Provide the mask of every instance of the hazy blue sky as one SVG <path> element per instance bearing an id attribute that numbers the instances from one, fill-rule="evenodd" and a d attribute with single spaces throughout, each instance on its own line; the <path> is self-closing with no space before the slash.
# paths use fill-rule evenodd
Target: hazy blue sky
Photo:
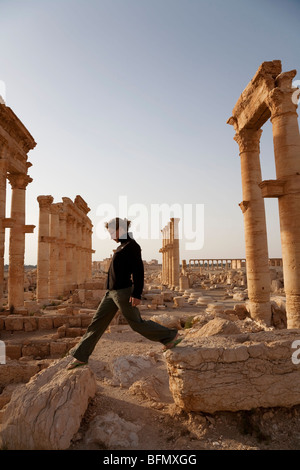
<path id="1" fill-rule="evenodd" d="M 299 68 L 299 34 L 300 0 L 0 0 L 0 79 L 6 83 L 6 104 L 12 108 L 36 140 L 38 146 L 28 154 L 33 166 L 28 171 L 33 180 L 26 190 L 27 203 L 26 224 L 36 224 L 35 234 L 26 235 L 26 263 L 36 263 L 38 224 L 38 194 L 52 194 L 58 203 L 65 196 L 72 198 L 79 194 L 87 201 L 94 228 L 93 247 L 96 251 L 93 260 L 100 260 L 110 255 L 114 242 L 100 239 L 97 233 L 104 221 L 99 212 L 104 204 L 110 204 L 118 210 L 119 196 L 126 196 L 129 209 L 134 204 L 143 205 L 149 213 L 152 204 L 204 204 L 204 244 L 201 250 L 187 251 L 184 240 L 180 241 L 181 259 L 209 257 L 245 257 L 243 214 L 238 206 L 242 199 L 239 153 L 234 137 L 234 129 L 226 123 L 239 96 L 263 61 L 280 59 L 284 71 Z M 277 200 L 266 200 L 266 206 L 270 256 L 281 256 Z M 263 179 L 273 179 L 275 175 L 271 123 L 266 123 L 261 142 L 261 159 Z M 160 258 L 161 240 L 140 239 L 144 259 Z M 8 184 L 8 212 L 10 201 L 10 189 Z"/>

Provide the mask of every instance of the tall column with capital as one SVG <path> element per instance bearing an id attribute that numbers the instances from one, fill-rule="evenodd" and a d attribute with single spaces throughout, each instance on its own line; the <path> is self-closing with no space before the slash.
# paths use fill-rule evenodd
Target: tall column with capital
<path id="1" fill-rule="evenodd" d="M 244 128 L 236 133 L 234 138 L 239 146 L 241 165 L 243 200 L 240 204 L 244 218 L 245 244 L 245 248 L 247 264 L 247 280 L 248 286 L 249 308 L 251 317 L 255 319 L 264 321 L 269 326 L 271 321 L 270 286 L 270 274 L 268 262 L 268 248 L 264 200 L 262 196 L 259 184 L 262 180 L 261 172 L 260 159 L 259 160 L 261 130 L 249 129 Z"/>
<path id="2" fill-rule="evenodd" d="M 16 309 L 24 307 L 24 265 L 25 243 L 25 233 L 31 231 L 29 226 L 25 226 L 25 191 L 28 183 L 33 180 L 27 174 L 17 173 L 7 175 L 12 187 L 11 208 L 11 217 L 13 220 L 13 224 L 10 231 L 9 258 L 8 294 L 8 307 Z"/>
<path id="3" fill-rule="evenodd" d="M 162 246 L 160 250 L 159 250 L 162 255 L 162 265 L 161 280 L 161 284 L 164 285 L 165 283 L 165 236 L 164 234 L 165 230 L 164 227 L 161 231 L 162 235 Z"/>
<path id="4" fill-rule="evenodd" d="M 3 295 L 4 273 L 4 262 L 5 240 L 5 227 L 4 223 L 6 211 L 6 190 L 7 168 L 7 160 L 3 159 L 0 159 L 0 309 L 3 305 Z"/>
<path id="5" fill-rule="evenodd" d="M 52 204 L 50 210 L 50 244 L 49 267 L 49 299 L 57 299 L 59 294 L 58 284 L 59 262 L 59 213 L 60 207 L 56 204 Z"/>
<path id="6" fill-rule="evenodd" d="M 37 200 L 39 204 L 39 225 L 38 242 L 37 265 L 37 290 L 36 288 L 37 301 L 40 303 L 47 302 L 49 299 L 48 280 L 49 274 L 49 263 L 50 249 L 49 238 L 50 234 L 49 229 L 50 225 L 50 208 L 53 201 L 53 197 L 49 195 L 47 196 L 38 196 Z"/>
<path id="7" fill-rule="evenodd" d="M 297 105 L 293 98 L 294 89 L 292 87 L 292 80 L 296 74 L 295 70 L 278 75 L 276 79 L 276 87 L 270 93 L 267 101 L 271 114 L 277 182 L 281 183 L 282 193 L 278 198 L 282 252 L 284 283 L 286 298 L 287 328 L 300 328 L 300 139 L 297 115 Z"/>

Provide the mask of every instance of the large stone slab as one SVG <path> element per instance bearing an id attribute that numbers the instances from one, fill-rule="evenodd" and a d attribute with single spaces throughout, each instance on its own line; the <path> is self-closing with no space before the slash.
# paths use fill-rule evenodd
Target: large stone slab
<path id="1" fill-rule="evenodd" d="M 86 410 L 90 399 L 96 394 L 96 379 L 88 365 L 71 371 L 66 370 L 67 364 L 72 360 L 68 357 L 55 362 L 46 369 L 33 376 L 28 383 L 19 386 L 14 392 L 10 401 L 2 411 L 0 415 L 0 447 L 10 450 L 63 450 L 68 448 L 72 438 L 79 428 L 81 420 Z"/>
<path id="2" fill-rule="evenodd" d="M 300 356 L 300 330 L 280 330 L 276 331 L 263 331 L 255 333 L 249 333 L 191 338 L 184 341 L 176 348 L 165 353 L 168 368 L 170 389 L 176 404 L 182 409 L 188 411 L 207 412 L 248 410 L 259 407 L 288 407 L 300 404 L 300 362 L 297 358 L 297 348 Z"/>

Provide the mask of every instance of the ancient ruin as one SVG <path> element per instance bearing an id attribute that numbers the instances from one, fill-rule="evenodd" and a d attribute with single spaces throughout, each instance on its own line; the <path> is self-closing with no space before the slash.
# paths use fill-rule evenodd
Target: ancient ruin
<path id="1" fill-rule="evenodd" d="M 42 303 L 48 302 L 51 299 L 56 299 L 72 291 L 77 287 L 92 278 L 92 227 L 92 223 L 87 214 L 90 210 L 86 203 L 80 196 L 76 196 L 74 202 L 65 196 L 62 203 L 53 203 L 53 196 L 39 196 L 38 201 L 40 210 L 39 219 L 39 232 L 37 266 L 37 302 Z"/>
<path id="2" fill-rule="evenodd" d="M 292 95 L 295 90 L 291 85 L 297 71 L 282 72 L 280 60 L 275 61 L 262 63 L 255 75 L 241 95 L 234 108 L 228 123 L 234 126 L 236 133 L 234 138 L 239 146 L 241 161 L 243 200 L 240 204 L 244 217 L 247 276 L 251 317 L 264 320 L 269 325 L 271 320 L 270 291 L 270 279 L 268 263 L 268 251 L 264 197 L 278 197 L 284 280 L 287 308 L 288 328 L 300 328 L 300 175 L 300 137 L 296 110 L 298 105 L 292 101 Z M 277 180 L 262 181 L 259 151 L 263 124 L 270 118 L 272 123 L 276 173 Z"/>
<path id="3" fill-rule="evenodd" d="M 246 258 L 193 258 L 179 262 L 179 218 L 172 218 L 162 230 L 162 264 L 144 261 L 145 280 L 140 311 L 143 318 L 178 330 L 183 340 L 176 348 L 162 354 L 161 345 L 137 336 L 118 312 L 93 353 L 88 365 L 71 371 L 67 370 L 71 350 L 86 331 L 106 290 L 106 276 L 112 257 L 92 262 L 92 225 L 87 204 L 80 195 L 73 200 L 67 197 L 56 203 L 51 195 L 38 195 L 39 220 L 36 270 L 24 273 L 24 237 L 34 227 L 25 225 L 25 187 L 29 183 L 27 153 L 36 144 L 10 108 L 0 104 L 1 238 L 2 270 L 0 292 L 3 304 L 0 314 L 0 329 L 3 360 L 0 365 L 0 449 L 149 449 L 149 435 L 154 448 L 173 450 L 226 448 L 254 449 L 282 447 L 282 435 L 286 436 L 285 448 L 299 448 L 300 424 L 299 368 L 300 364 L 299 313 L 300 226 L 299 143 L 296 108 L 291 100 L 293 72 L 281 73 L 281 61 L 263 62 L 237 103 L 228 122 L 234 125 L 241 158 L 243 200 L 240 204 L 244 216 Z M 269 258 L 268 251 L 264 197 L 278 197 L 283 258 Z M 262 181 L 259 154 L 261 128 L 268 118 L 272 119 L 277 177 L 275 181 Z M 8 286 L 3 279 L 4 228 L 11 229 Z M 12 211 L 8 219 L 5 213 L 6 177 L 12 185 Z M 257 419 L 246 438 L 243 423 L 250 424 L 256 415 Z M 219 440 L 218 433 L 226 436 Z"/>
<path id="4" fill-rule="evenodd" d="M 4 256 L 5 228 L 10 228 L 9 251 L 8 303 L 9 308 L 15 311 L 24 309 L 24 266 L 25 234 L 33 232 L 34 226 L 25 224 L 25 205 L 26 187 L 32 180 L 28 174 L 28 168 L 32 165 L 28 160 L 28 152 L 34 148 L 36 144 L 33 138 L 25 127 L 11 109 L 3 103 L 0 103 L 0 215 L 1 224 L 0 231 L 0 304 L 3 305 Z M 6 182 L 8 178 L 12 189 L 10 217 L 6 217 Z"/>
<path id="5" fill-rule="evenodd" d="M 179 264 L 179 232 L 178 230 L 179 218 L 171 218 L 169 223 L 162 229 L 162 241 L 163 245 L 160 251 L 162 254 L 162 283 L 168 286 L 173 288 L 179 285 L 179 271 L 180 273 Z"/>

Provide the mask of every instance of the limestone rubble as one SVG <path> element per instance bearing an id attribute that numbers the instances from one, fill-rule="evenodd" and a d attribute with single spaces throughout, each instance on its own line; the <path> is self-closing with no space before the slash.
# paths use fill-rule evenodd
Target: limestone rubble
<path id="1" fill-rule="evenodd" d="M 67 449 L 70 445 L 71 439 L 78 430 L 83 416 L 91 398 L 96 394 L 96 383 L 94 375 L 89 367 L 84 367 L 70 371 L 65 368 L 70 362 L 70 357 L 56 361 L 47 368 L 33 376 L 28 383 L 21 385 L 14 391 L 10 401 L 2 411 L 0 417 L 1 428 L 0 433 L 0 447 L 10 450 L 60 450 Z"/>

